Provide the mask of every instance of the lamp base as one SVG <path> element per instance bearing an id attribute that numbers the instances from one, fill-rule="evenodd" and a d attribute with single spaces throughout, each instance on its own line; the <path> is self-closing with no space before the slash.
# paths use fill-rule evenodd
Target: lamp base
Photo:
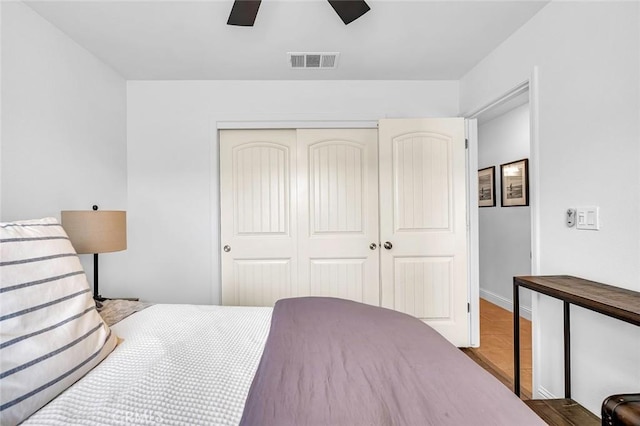
<path id="1" fill-rule="evenodd" d="M 133 301 L 138 302 L 140 298 L 134 297 L 130 297 L 110 298 L 103 297 L 100 295 L 94 296 L 94 298 L 96 305 L 96 307 L 100 309 L 103 305 L 102 301 L 103 302 L 107 300 L 118 300 Z"/>
<path id="2" fill-rule="evenodd" d="M 96 306 L 96 308 L 99 312 L 103 307 L 103 305 L 102 301 L 104 300 L 99 300 L 98 298 L 94 297 L 94 301 Z"/>

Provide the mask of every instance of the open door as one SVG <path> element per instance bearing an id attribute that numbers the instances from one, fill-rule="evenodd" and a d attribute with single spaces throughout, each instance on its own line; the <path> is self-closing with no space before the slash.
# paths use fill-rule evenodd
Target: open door
<path id="1" fill-rule="evenodd" d="M 436 119 L 385 119 L 379 121 L 380 186 L 381 284 L 381 306 L 404 312 L 422 319 L 454 344 L 461 347 L 469 345 L 467 240 L 466 217 L 467 212 L 466 183 L 465 124 L 463 118 L 440 118 Z"/>

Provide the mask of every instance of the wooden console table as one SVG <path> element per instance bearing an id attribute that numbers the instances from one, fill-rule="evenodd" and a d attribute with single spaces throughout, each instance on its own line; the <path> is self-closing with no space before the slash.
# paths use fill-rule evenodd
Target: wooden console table
<path id="1" fill-rule="evenodd" d="M 514 392 L 520 397 L 520 334 L 519 321 L 520 317 L 519 288 L 523 287 L 555 298 L 563 301 L 564 325 L 564 376 L 565 400 L 575 404 L 571 399 L 571 364 L 570 319 L 570 303 L 635 325 L 640 327 L 640 292 L 625 289 L 570 276 L 518 276 L 513 278 L 513 297 L 514 353 Z"/>

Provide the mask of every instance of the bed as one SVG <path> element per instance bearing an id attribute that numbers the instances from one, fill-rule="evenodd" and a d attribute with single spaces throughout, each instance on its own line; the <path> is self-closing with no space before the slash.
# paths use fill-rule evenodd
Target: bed
<path id="1" fill-rule="evenodd" d="M 95 310 L 86 278 L 62 228 L 52 218 L 0 224 L 2 253 L 0 293 L 1 359 L 0 423 L 36 425 L 96 424 L 307 425 L 540 425 L 545 424 L 505 386 L 421 321 L 398 312 L 340 299 L 311 297 L 278 300 L 274 308 L 179 305 L 153 305 L 109 327 Z M 69 352 L 86 344 L 80 355 Z"/>

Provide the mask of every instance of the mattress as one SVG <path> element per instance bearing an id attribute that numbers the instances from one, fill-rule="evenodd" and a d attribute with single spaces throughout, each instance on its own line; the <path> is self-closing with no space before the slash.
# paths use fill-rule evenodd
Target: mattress
<path id="1" fill-rule="evenodd" d="M 242 417 L 244 404 L 264 347 L 270 325 L 272 309 L 261 307 L 230 307 L 187 305 L 154 305 L 125 319 L 111 328 L 123 340 L 110 356 L 84 377 L 24 422 L 28 425 L 147 425 L 152 424 L 237 425 Z"/>

